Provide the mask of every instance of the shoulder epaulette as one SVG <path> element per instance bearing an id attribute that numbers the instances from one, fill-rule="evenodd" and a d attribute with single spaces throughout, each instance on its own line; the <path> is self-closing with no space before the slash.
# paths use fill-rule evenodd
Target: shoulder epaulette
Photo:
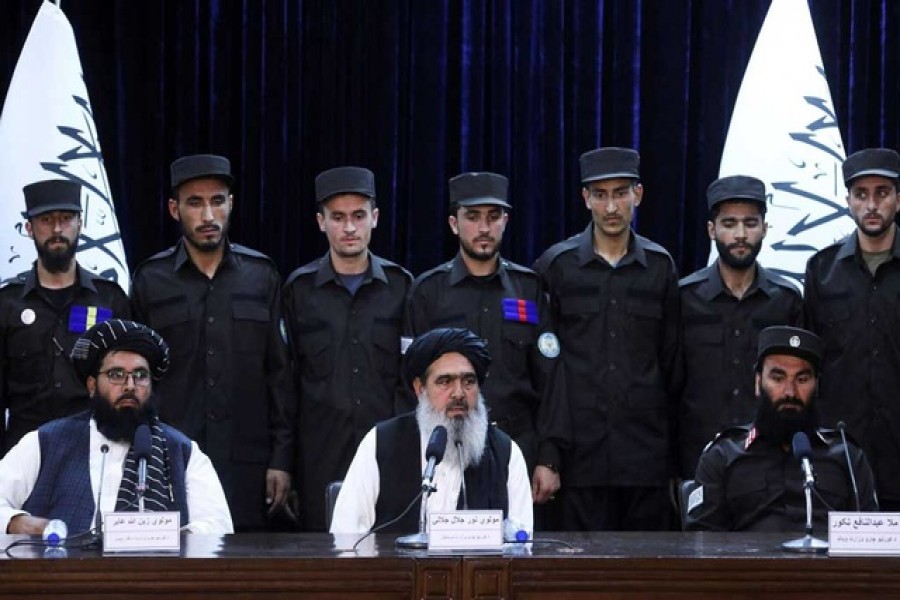
<path id="1" fill-rule="evenodd" d="M 546 250 L 538 259 L 534 264 L 534 269 L 538 274 L 545 272 L 556 259 L 564 253 L 578 248 L 578 236 L 582 234 L 576 234 L 563 241 L 558 242 Z"/>

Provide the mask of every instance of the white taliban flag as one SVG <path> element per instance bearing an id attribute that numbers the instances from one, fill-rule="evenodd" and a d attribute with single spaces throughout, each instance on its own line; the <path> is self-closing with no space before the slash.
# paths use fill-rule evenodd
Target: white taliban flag
<path id="1" fill-rule="evenodd" d="M 738 174 L 755 176 L 765 182 L 768 194 L 768 231 L 759 260 L 765 267 L 790 279 L 802 288 L 806 262 L 813 253 L 852 232 L 856 227 L 847 210 L 841 165 L 846 156 L 823 66 L 807 0 L 773 0 L 754 48 L 739 91 L 727 136 L 720 167 L 720 177 Z M 718 257 L 713 243 L 710 264 Z"/>
<path id="2" fill-rule="evenodd" d="M 25 231 L 23 186 L 35 181 L 47 179 L 68 179 L 82 184 L 83 224 L 76 258 L 82 267 L 118 283 L 128 293 L 130 278 L 95 124 L 72 28 L 64 14 L 57 6 L 45 1 L 41 6 L 27 38 L 14 72 L 0 118 L 0 280 L 5 281 L 29 269 L 36 256 L 34 244 Z"/>

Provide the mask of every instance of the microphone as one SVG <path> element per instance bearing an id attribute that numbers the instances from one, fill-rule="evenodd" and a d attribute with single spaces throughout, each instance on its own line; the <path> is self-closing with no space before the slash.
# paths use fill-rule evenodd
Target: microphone
<path id="1" fill-rule="evenodd" d="M 857 483 L 850 455 L 845 432 L 846 425 L 844 421 L 839 421 L 836 425 L 841 437 L 844 453 L 848 468 L 851 483 L 854 495 L 856 512 L 860 512 L 860 501 Z"/>
<path id="2" fill-rule="evenodd" d="M 461 480 L 462 506 L 463 510 L 468 510 L 467 488 L 465 478 L 465 468 L 463 464 L 463 455 L 462 442 L 459 440 L 455 440 L 455 445 L 457 450 L 461 473 Z"/>
<path id="3" fill-rule="evenodd" d="M 150 455 L 152 444 L 152 440 L 150 430 L 147 424 L 141 424 L 136 428 L 134 436 L 133 447 L 135 458 L 137 462 L 137 475 L 136 492 L 138 500 L 138 508 L 139 512 L 144 512 L 144 495 L 146 491 L 147 467 L 147 461 Z"/>
<path id="4" fill-rule="evenodd" d="M 105 443 L 100 446 L 101 458 L 100 473 L 98 482 L 98 486 L 94 527 L 96 534 L 101 535 L 101 500 L 105 468 L 105 463 L 109 450 L 109 446 Z"/>
<path id="5" fill-rule="evenodd" d="M 436 466 L 440 463 L 444 455 L 447 443 L 447 430 L 443 425 L 438 425 L 433 429 L 426 447 L 425 455 L 427 462 L 423 475 L 422 486 L 424 490 L 433 491 L 432 483 Z"/>
<path id="6" fill-rule="evenodd" d="M 419 533 L 399 537 L 394 541 L 398 547 L 407 548 L 422 549 L 428 547 L 426 528 L 426 506 L 429 495 L 437 489 L 432 485 L 436 466 L 442 461 L 446 449 L 447 441 L 447 428 L 439 424 L 433 429 L 426 447 L 425 454 L 427 461 L 423 476 L 421 490 L 417 496 L 402 514 L 406 513 L 418 499 L 422 498 L 420 506 Z"/>
<path id="7" fill-rule="evenodd" d="M 812 466 L 809 459 L 812 454 L 812 448 L 808 437 L 805 432 L 800 431 L 795 433 L 792 439 L 792 448 L 793 456 L 800 462 L 804 475 L 804 487 L 811 489 L 815 483 Z"/>
<path id="8" fill-rule="evenodd" d="M 794 457 L 800 461 L 804 476 L 804 491 L 806 515 L 805 536 L 801 538 L 783 543 L 782 548 L 788 551 L 806 553 L 814 553 L 825 552 L 829 547 L 828 543 L 813 537 L 812 493 L 815 483 L 811 462 L 812 450 L 809 438 L 806 433 L 800 431 L 795 433 L 792 439 L 792 452 Z"/>

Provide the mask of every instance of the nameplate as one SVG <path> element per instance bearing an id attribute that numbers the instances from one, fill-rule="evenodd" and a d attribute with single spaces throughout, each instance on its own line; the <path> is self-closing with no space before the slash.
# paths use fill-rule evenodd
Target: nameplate
<path id="1" fill-rule="evenodd" d="M 113 512 L 104 514 L 103 545 L 103 552 L 167 552 L 180 550 L 180 512 Z"/>
<path id="2" fill-rule="evenodd" d="M 460 511 L 428 513 L 428 551 L 502 551 L 503 545 L 502 529 L 503 515 L 502 510 L 464 510 Z"/>
<path id="3" fill-rule="evenodd" d="M 859 513 L 853 512 L 833 512 L 828 513 L 829 519 L 829 555 L 900 555 L 900 513 L 870 512 Z"/>

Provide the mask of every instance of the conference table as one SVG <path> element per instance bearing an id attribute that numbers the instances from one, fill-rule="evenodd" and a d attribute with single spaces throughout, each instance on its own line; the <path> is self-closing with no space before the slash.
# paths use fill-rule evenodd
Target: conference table
<path id="1" fill-rule="evenodd" d="M 67 548 L 63 556 L 47 557 L 41 547 L 14 547 L 0 562 L 0 598 L 183 599 L 190 600 L 232 598 L 401 599 L 537 599 L 617 599 L 662 598 L 667 600 L 709 598 L 749 599 L 810 598 L 900 598 L 900 557 L 838 557 L 784 553 L 779 546 L 787 536 L 781 534 L 593 532 L 540 534 L 532 546 L 512 545 L 502 554 L 435 554 L 394 548 L 394 536 L 378 535 L 364 540 L 355 551 L 351 548 L 357 537 L 322 534 L 239 534 L 223 536 L 184 535 L 180 554 L 105 555 L 97 548 Z M 3 547 L 22 536 L 0 536 Z"/>

